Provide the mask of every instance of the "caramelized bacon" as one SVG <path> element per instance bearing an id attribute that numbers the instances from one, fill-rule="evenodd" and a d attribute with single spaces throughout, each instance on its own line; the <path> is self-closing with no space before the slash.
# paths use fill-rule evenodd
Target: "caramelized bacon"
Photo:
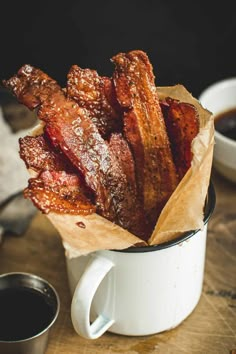
<path id="1" fill-rule="evenodd" d="M 135 193 L 137 192 L 136 187 L 135 170 L 133 157 L 129 148 L 127 141 L 123 138 L 122 134 L 114 133 L 113 133 L 110 138 L 109 142 L 109 146 L 112 152 L 120 163 L 124 172 L 127 177 L 129 187 L 134 189 Z"/>
<path id="2" fill-rule="evenodd" d="M 39 173 L 38 174 L 37 178 L 30 179 L 28 187 L 24 192 L 25 196 L 31 199 L 34 203 L 42 212 L 47 213 L 50 211 L 74 214 L 82 212 L 84 214 L 88 214 L 95 211 L 95 207 L 91 201 L 93 197 L 84 184 L 76 171 L 62 153 L 56 151 L 48 141 L 44 134 L 36 137 L 30 136 L 26 136 L 20 139 L 20 155 L 27 167 Z"/>
<path id="3" fill-rule="evenodd" d="M 152 68 L 150 63 L 146 54 L 140 51 L 133 51 L 126 54 L 120 53 L 111 59 L 115 64 L 115 70 L 113 78 L 115 86 L 118 101 L 124 112 L 124 133 L 131 147 L 135 161 L 136 167 L 136 171 L 139 193 L 142 197 L 146 214 L 153 226 L 154 226 L 159 213 L 178 184 L 178 179 L 172 156 L 169 142 L 156 90 Z"/>
<path id="4" fill-rule="evenodd" d="M 69 161 L 68 162 L 63 154 L 59 151 L 55 151 L 52 145 L 45 136 L 45 134 L 43 134 L 35 137 L 33 136 L 27 136 L 19 139 L 20 152 L 20 156 L 25 163 L 27 168 L 33 169 L 37 172 L 44 170 L 48 170 L 61 171 L 65 170 L 68 171 L 72 171 L 72 167 Z"/>
<path id="5" fill-rule="evenodd" d="M 7 84 L 18 97 L 22 98 L 22 91 L 27 99 L 24 99 L 24 103 L 32 108 L 32 102 L 36 102 L 33 107 L 39 106 L 38 117 L 45 122 L 44 130 L 54 147 L 61 150 L 78 170 L 82 174 L 87 185 L 94 193 L 96 198 L 96 206 L 99 213 L 109 219 L 115 222 L 122 227 L 132 232 L 133 228 L 143 230 L 142 220 L 136 212 L 135 206 L 137 197 L 134 187 L 130 187 L 120 161 L 116 157 L 109 145 L 101 136 L 96 126 L 90 118 L 87 110 L 78 106 L 74 100 L 65 97 L 63 90 L 59 86 L 51 85 L 53 81 L 38 69 L 32 68 L 32 88 L 31 85 L 30 73 L 26 78 L 20 74 L 14 81 L 10 79 Z M 39 179 L 31 180 L 28 190 L 26 193 L 34 202 L 37 205 L 39 199 L 45 200 L 45 209 L 41 204 L 41 209 L 47 210 L 47 205 L 56 201 L 56 205 L 61 199 L 61 195 L 56 193 L 58 192 L 57 184 L 52 187 L 40 174 Z M 35 88 L 35 82 L 41 82 L 39 87 Z M 63 209 L 66 203 L 63 202 Z M 52 202 L 50 198 L 54 198 Z"/>
<path id="6" fill-rule="evenodd" d="M 37 177 L 29 179 L 29 184 L 24 193 L 44 213 L 51 211 L 59 213 L 85 214 L 96 212 L 145 240 L 149 238 L 163 207 L 190 166 L 192 158 L 191 145 L 193 139 L 199 131 L 199 124 L 197 112 L 194 106 L 167 98 L 160 108 L 152 67 L 146 54 L 140 51 L 117 54 L 112 60 L 116 64 L 113 79 L 99 76 L 96 71 L 72 66 L 69 73 L 66 91 L 63 91 L 56 81 L 40 70 L 25 64 L 15 76 L 4 82 L 5 86 L 13 92 L 21 103 L 25 104 L 30 109 L 38 108 L 38 118 L 44 121 L 44 132 L 41 136 L 20 138 L 20 155 L 27 167 L 37 172 Z"/>
<path id="7" fill-rule="evenodd" d="M 17 74 L 8 80 L 4 80 L 3 83 L 6 87 L 12 91 L 12 92 L 17 98 L 19 102 L 25 105 L 32 110 L 37 107 L 41 104 L 47 99 L 49 95 L 52 95 L 60 90 L 60 87 L 55 80 L 52 79 L 46 74 L 40 70 L 31 66 L 27 64 L 20 68 Z"/>
<path id="8" fill-rule="evenodd" d="M 138 220 L 134 209 L 129 207 L 135 204 L 135 200 L 136 196 L 132 189 L 129 189 L 127 177 L 122 169 L 121 165 L 110 148 L 107 142 L 103 140 L 96 127 L 91 121 L 86 112 L 72 102 L 67 100 L 62 106 L 60 102 L 54 101 L 52 106 L 52 100 L 49 106 L 43 105 L 39 111 L 39 117 L 43 116 L 47 123 L 45 129 L 48 135 L 60 148 L 70 160 L 81 172 L 85 179 L 86 183 L 96 195 L 96 205 L 100 214 L 113 221 L 119 225 L 131 231 L 132 227 L 132 221 L 135 217 L 138 226 L 141 220 Z M 53 111 L 58 112 L 60 111 L 56 108 L 58 103 L 61 111 L 53 118 L 51 115 L 51 107 Z M 66 116 L 66 111 L 69 112 Z"/>
<path id="9" fill-rule="evenodd" d="M 80 179 L 74 174 L 69 174 L 64 171 L 51 171 L 45 170 L 38 177 L 29 179 L 28 188 L 25 189 L 24 194 L 26 198 L 30 198 L 38 209 L 39 209 L 44 213 L 54 212 L 58 213 L 75 214 L 80 214 L 87 215 L 95 212 L 95 206 L 91 204 L 83 194 L 83 188 L 80 189 Z"/>
<path id="10" fill-rule="evenodd" d="M 63 97 L 54 96 L 52 99 L 39 108 L 38 117 L 46 121 L 45 131 L 55 146 L 60 148 L 73 164 L 77 167 L 84 177 L 87 184 L 96 195 L 98 208 L 103 213 L 107 213 L 105 217 L 114 217 L 114 211 L 111 210 L 111 198 L 107 192 L 106 180 L 108 171 L 111 166 L 111 156 L 107 145 L 100 135 L 96 127 L 90 119 L 85 110 L 81 109 L 76 103 Z"/>
<path id="11" fill-rule="evenodd" d="M 199 119 L 197 109 L 192 104 L 180 102 L 178 100 L 172 99 L 169 96 L 161 105 L 165 121 L 173 155 L 178 174 L 181 180 L 189 168 L 190 168 L 192 159 L 191 144 L 193 139 L 195 138 L 199 131 Z"/>
<path id="12" fill-rule="evenodd" d="M 109 143 L 109 147 L 116 158 L 118 160 L 123 172 L 127 179 L 127 192 L 128 192 L 134 195 L 134 200 L 130 200 L 129 202 L 128 208 L 133 208 L 134 212 L 129 216 L 132 217 L 129 224 L 131 225 L 130 230 L 135 234 L 140 236 L 143 240 L 147 240 L 149 238 L 152 231 L 149 226 L 144 216 L 144 212 L 142 204 L 140 198 L 139 198 L 136 184 L 135 169 L 133 157 L 130 150 L 127 142 L 121 134 L 116 133 L 111 135 Z M 135 205 L 133 202 L 135 199 Z"/>
<path id="13" fill-rule="evenodd" d="M 70 70 L 67 76 L 67 95 L 76 101 L 80 107 L 83 107 L 87 109 L 92 120 L 96 125 L 100 134 L 104 137 L 108 137 L 111 132 L 120 131 L 121 129 L 121 124 L 120 115 L 118 111 L 118 105 L 115 96 L 114 86 L 112 80 L 106 77 L 100 77 L 95 70 L 86 69 L 82 69 L 76 65 L 73 65 Z"/>

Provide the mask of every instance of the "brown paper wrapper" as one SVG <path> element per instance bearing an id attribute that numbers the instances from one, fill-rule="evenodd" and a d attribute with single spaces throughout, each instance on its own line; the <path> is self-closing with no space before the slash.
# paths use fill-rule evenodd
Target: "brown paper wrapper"
<path id="1" fill-rule="evenodd" d="M 198 101 L 181 85 L 177 85 L 172 87 L 161 87 L 157 88 L 158 92 L 160 98 L 169 97 L 193 104 L 197 108 L 200 119 L 200 131 L 192 143 L 193 158 L 191 167 L 186 174 L 174 192 L 164 208 L 158 220 L 152 235 L 148 241 L 148 245 L 157 245 L 174 239 L 183 233 L 192 230 L 203 228 L 203 210 L 209 184 L 212 163 L 214 140 L 214 121 L 211 113 L 202 107 Z M 95 213 L 87 216 L 63 215 L 54 213 L 50 213 L 46 215 L 60 234 L 66 252 L 66 256 L 70 258 L 87 254 L 96 250 L 113 249 L 124 249 L 140 243 L 140 239 L 134 235 Z M 34 135 L 38 134 L 42 128 L 38 127 L 31 133 Z"/>
<path id="2" fill-rule="evenodd" d="M 152 235 L 149 241 L 150 245 L 158 244 L 172 240 L 185 232 L 203 228 L 203 211 L 208 188 L 209 184 L 212 164 L 214 141 L 214 122 L 212 114 L 201 106 L 199 102 L 181 85 L 172 87 L 158 88 L 160 98 L 168 96 L 179 100 L 183 102 L 191 103 L 197 108 L 200 120 L 200 131 L 192 143 L 193 161 L 192 159 L 191 167 L 181 181 L 162 211 Z"/>

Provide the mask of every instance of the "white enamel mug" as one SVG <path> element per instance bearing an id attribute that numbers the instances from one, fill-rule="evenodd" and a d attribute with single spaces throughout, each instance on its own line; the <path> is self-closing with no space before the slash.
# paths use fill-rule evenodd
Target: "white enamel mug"
<path id="1" fill-rule="evenodd" d="M 71 315 L 74 328 L 77 333 L 83 337 L 90 339 L 98 338 L 106 331 L 124 335 L 135 336 L 149 335 L 171 329 L 177 326 L 193 311 L 199 300 L 202 289 L 205 259 L 206 238 L 208 221 L 213 211 L 215 203 L 214 186 L 210 184 L 205 210 L 204 229 L 188 233 L 176 240 L 157 246 L 134 248 L 118 251 L 108 250 L 98 251 L 85 256 L 67 259 L 67 267 L 69 283 L 72 295 Z"/>

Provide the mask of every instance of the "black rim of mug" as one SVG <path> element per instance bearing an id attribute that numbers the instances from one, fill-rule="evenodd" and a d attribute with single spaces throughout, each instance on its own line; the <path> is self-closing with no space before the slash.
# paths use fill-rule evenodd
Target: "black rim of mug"
<path id="1" fill-rule="evenodd" d="M 113 250 L 111 251 L 126 253 L 139 253 L 150 252 L 158 250 L 162 250 L 167 248 L 172 247 L 183 242 L 187 240 L 193 236 L 201 230 L 199 229 L 191 231 L 185 233 L 181 236 L 175 239 L 158 245 L 148 246 L 134 247 L 130 247 L 126 249 L 120 250 Z M 210 181 L 206 202 L 204 210 L 204 224 L 205 226 L 208 222 L 213 212 L 215 207 L 216 199 L 215 190 L 212 181 Z"/>

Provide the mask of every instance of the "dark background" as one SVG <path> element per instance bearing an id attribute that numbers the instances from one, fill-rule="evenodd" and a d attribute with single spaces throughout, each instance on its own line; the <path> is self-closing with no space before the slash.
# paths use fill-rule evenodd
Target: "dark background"
<path id="1" fill-rule="evenodd" d="M 8 78 L 14 74 L 22 64 L 28 63 L 40 68 L 64 85 L 66 80 L 66 74 L 72 64 L 95 69 L 102 75 L 111 75 L 113 67 L 110 61 L 111 57 L 118 52 L 139 49 L 146 51 L 153 65 L 156 78 L 156 85 L 172 85 L 180 82 L 197 97 L 206 86 L 220 79 L 236 75 L 236 52 L 235 48 L 236 30 L 236 22 L 233 2 L 203 2 L 202 7 L 200 2 L 159 0 L 133 1 L 124 0 L 82 1 L 51 1 L 45 2 L 7 1 L 1 2 L 0 8 L 1 12 L 0 32 L 1 36 L 0 63 L 0 79 Z"/>

